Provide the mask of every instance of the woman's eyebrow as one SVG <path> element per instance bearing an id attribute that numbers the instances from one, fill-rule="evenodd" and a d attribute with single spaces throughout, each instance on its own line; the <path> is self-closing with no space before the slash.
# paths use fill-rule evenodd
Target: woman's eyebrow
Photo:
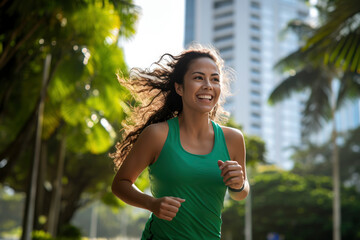
<path id="1" fill-rule="evenodd" d="M 196 74 L 205 75 L 203 72 L 194 72 L 191 74 Z M 211 76 L 217 76 L 220 74 L 218 73 L 212 73 Z"/>

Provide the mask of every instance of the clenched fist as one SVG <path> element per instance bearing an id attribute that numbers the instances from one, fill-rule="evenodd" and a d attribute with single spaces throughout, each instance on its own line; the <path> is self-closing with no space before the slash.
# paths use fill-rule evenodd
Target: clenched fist
<path id="1" fill-rule="evenodd" d="M 233 189 L 241 189 L 244 184 L 245 180 L 245 176 L 241 165 L 236 161 L 228 161 L 224 162 L 220 160 L 218 160 L 218 164 L 219 168 L 221 171 L 221 175 L 225 184 L 225 185 Z"/>
<path id="2" fill-rule="evenodd" d="M 180 208 L 182 203 L 185 202 L 185 199 L 178 198 L 176 197 L 165 197 L 156 199 L 155 200 L 152 204 L 152 208 L 151 209 L 152 211 L 158 218 L 170 221 L 175 217 Z"/>

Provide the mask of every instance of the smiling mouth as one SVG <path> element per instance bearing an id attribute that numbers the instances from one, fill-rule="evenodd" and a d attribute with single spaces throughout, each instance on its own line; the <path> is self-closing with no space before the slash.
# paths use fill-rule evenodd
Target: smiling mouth
<path id="1" fill-rule="evenodd" d="M 213 96 L 209 95 L 198 95 L 197 97 L 202 100 L 205 99 L 203 100 L 207 100 L 211 101 L 213 98 Z"/>

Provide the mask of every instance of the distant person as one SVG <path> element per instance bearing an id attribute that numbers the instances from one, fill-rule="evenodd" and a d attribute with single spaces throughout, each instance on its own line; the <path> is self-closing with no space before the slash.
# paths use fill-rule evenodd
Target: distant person
<path id="1" fill-rule="evenodd" d="M 130 205 L 146 209 L 152 212 L 140 239 L 204 239 L 208 240 L 221 238 L 221 215 L 226 189 L 228 189 L 231 197 L 236 200 L 244 200 L 248 194 L 249 188 L 245 168 L 245 145 L 243 135 L 239 130 L 219 125 L 218 121 L 227 115 L 221 106 L 225 97 L 228 80 L 224 70 L 223 61 L 214 50 L 202 47 L 198 47 L 184 51 L 178 57 L 166 53 L 149 69 L 131 69 L 130 80 L 119 80 L 124 84 L 129 86 L 138 96 L 143 97 L 140 101 L 147 100 L 134 114 L 131 124 L 125 128 L 123 141 L 116 145 L 117 150 L 112 155 L 118 171 L 112 183 L 112 191 L 119 198 Z M 152 196 L 145 194 L 137 189 L 134 183 L 138 176 L 148 167 Z"/>

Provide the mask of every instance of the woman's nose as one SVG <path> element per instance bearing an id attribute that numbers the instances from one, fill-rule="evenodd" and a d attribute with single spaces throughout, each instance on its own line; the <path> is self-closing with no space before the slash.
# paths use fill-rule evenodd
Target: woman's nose
<path id="1" fill-rule="evenodd" d="M 212 89 L 212 85 L 210 79 L 205 79 L 203 82 L 203 87 L 207 89 Z"/>

